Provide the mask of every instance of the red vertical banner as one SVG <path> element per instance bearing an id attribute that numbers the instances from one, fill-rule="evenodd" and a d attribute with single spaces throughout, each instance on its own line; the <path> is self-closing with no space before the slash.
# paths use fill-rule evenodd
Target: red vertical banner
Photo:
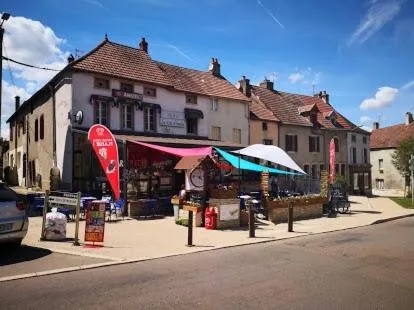
<path id="1" fill-rule="evenodd" d="M 119 161 L 118 148 L 116 141 L 113 135 L 107 127 L 97 124 L 92 126 L 89 130 L 88 135 L 88 139 L 91 144 L 94 151 L 99 160 L 101 166 L 105 172 L 106 176 L 115 196 L 115 199 L 119 199 L 120 195 L 119 165 Z"/>
<path id="2" fill-rule="evenodd" d="M 334 182 L 335 174 L 335 143 L 334 139 L 331 139 L 330 143 L 329 152 L 330 155 L 329 160 L 330 158 L 329 164 L 330 162 L 330 167 L 329 180 L 331 184 Z"/>

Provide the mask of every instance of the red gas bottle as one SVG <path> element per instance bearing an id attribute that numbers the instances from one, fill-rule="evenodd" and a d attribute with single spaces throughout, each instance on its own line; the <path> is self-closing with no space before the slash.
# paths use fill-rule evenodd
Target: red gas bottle
<path id="1" fill-rule="evenodd" d="M 215 208 L 209 207 L 211 208 L 207 208 L 205 212 L 205 228 L 211 230 L 216 229 L 217 225 L 217 214 L 215 210 Z"/>

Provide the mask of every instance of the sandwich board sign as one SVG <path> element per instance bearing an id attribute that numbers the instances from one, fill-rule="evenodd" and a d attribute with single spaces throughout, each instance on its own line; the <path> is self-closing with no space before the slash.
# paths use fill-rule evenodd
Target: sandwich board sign
<path id="1" fill-rule="evenodd" d="M 84 242 L 92 242 L 94 246 L 94 242 L 104 242 L 105 220 L 105 212 L 107 201 L 93 201 L 88 204 L 86 213 L 85 234 Z"/>

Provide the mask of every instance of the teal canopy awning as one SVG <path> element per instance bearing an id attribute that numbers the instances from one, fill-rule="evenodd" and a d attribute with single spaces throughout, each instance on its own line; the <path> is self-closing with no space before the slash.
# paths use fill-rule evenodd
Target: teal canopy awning
<path id="1" fill-rule="evenodd" d="M 218 148 L 214 147 L 214 148 L 219 154 L 221 156 L 234 167 L 242 170 L 246 170 L 258 172 L 262 172 L 266 171 L 273 174 L 294 175 L 303 175 L 300 173 L 293 172 L 289 172 L 282 170 L 268 167 L 257 164 L 240 158 L 224 151 Z"/>

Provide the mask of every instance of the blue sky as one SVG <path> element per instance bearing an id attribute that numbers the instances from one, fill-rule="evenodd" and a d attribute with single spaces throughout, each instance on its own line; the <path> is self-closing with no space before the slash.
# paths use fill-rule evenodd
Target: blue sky
<path id="1" fill-rule="evenodd" d="M 371 127 L 372 122 L 380 120 L 382 126 L 403 122 L 405 112 L 414 110 L 414 1 L 402 0 L 373 0 L 369 1 L 349 0 L 340 1 L 322 0 L 217 0 L 203 1 L 177 0 L 173 1 L 155 0 L 120 0 L 116 1 L 94 0 L 59 1 L 51 0 L 27 1 L 3 0 L 1 9 L 15 16 L 5 23 L 5 41 L 7 57 L 22 61 L 53 68 L 62 68 L 68 53 L 81 55 L 94 47 L 108 34 L 110 40 L 136 47 L 141 37 L 145 37 L 149 43 L 150 55 L 155 59 L 170 63 L 203 70 L 207 69 L 211 57 L 217 57 L 221 63 L 223 75 L 234 84 L 245 74 L 254 84 L 260 82 L 265 76 L 274 80 L 278 90 L 307 94 L 312 94 L 313 84 L 316 91 L 325 90 L 331 95 L 331 102 L 335 108 L 357 124 Z M 50 76 L 50 72 L 24 69 L 4 62 L 3 76 L 5 92 L 3 114 L 8 115 L 14 111 L 11 97 L 17 94 L 27 97 L 43 84 Z"/>

